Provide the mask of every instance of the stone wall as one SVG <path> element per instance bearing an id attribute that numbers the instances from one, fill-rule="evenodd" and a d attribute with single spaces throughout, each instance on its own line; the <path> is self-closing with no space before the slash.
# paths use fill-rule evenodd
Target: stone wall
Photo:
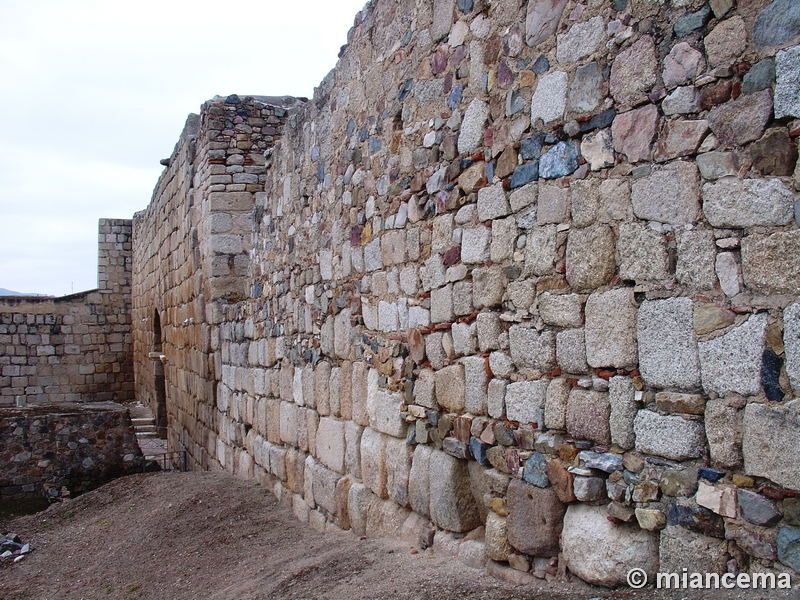
<path id="1" fill-rule="evenodd" d="M 74 495 L 94 489 L 116 477 L 142 469 L 142 457 L 127 409 L 114 403 L 95 403 L 90 405 L 62 404 L 43 407 L 12 408 L 0 409 L 0 502 L 40 498 L 44 496 L 57 497 L 64 486 Z"/>
<path id="2" fill-rule="evenodd" d="M 130 401 L 134 399 L 130 312 L 131 238 L 131 220 L 100 219 L 99 225 L 98 266 L 98 289 L 63 297 L 0 297 L 0 407 L 69 402 Z"/>
<path id="3" fill-rule="evenodd" d="M 147 213 L 137 215 L 135 268 L 137 391 L 150 394 L 147 318 L 161 310 L 171 434 L 202 467 L 224 469 L 268 483 L 301 519 L 320 529 L 336 526 L 369 535 L 403 535 L 515 580 L 573 575 L 609 587 L 625 584 L 627 570 L 791 572 L 800 570 L 800 460 L 800 242 L 796 137 L 800 132 L 800 27 L 796 4 L 788 0 L 733 2 L 517 0 L 378 0 L 359 13 L 337 64 L 308 103 L 297 108 L 255 178 L 243 179 L 249 149 L 196 163 L 192 201 L 190 155 L 183 139 Z M 206 105 L 199 119 L 230 148 L 253 133 L 210 124 L 239 110 L 218 100 Z M 215 137 L 199 135 L 196 152 L 210 154 Z M 166 194 L 169 177 L 180 177 L 183 187 Z M 231 216 L 212 219 L 216 207 Z"/>

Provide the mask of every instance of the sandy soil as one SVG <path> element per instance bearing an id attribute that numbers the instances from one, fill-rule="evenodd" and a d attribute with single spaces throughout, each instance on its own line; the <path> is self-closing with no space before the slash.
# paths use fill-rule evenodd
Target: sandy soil
<path id="1" fill-rule="evenodd" d="M 0 532 L 16 531 L 35 550 L 19 564 L 0 563 L 0 599 L 174 599 L 429 598 L 522 598 L 553 599 L 702 597 L 688 594 L 655 596 L 651 593 L 620 590 L 614 593 L 576 581 L 570 585 L 542 582 L 528 587 L 515 587 L 431 550 L 417 551 L 411 545 L 394 540 L 362 540 L 348 532 L 321 534 L 302 524 L 268 492 L 253 484 L 216 473 L 168 473 L 130 476 L 116 481 L 95 491 L 35 515 L 0 522 Z"/>

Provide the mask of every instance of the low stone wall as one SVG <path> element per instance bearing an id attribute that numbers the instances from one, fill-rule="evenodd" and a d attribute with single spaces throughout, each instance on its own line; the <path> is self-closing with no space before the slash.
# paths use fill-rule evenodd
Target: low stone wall
<path id="1" fill-rule="evenodd" d="M 64 486 L 74 495 L 94 489 L 114 478 L 140 470 L 142 466 L 142 457 L 128 411 L 125 407 L 112 403 L 94 403 L 85 405 L 64 404 L 18 409 L 0 409 L 0 502 L 56 495 Z"/>
<path id="2" fill-rule="evenodd" d="M 133 380 L 132 341 L 130 317 L 131 220 L 101 219 L 99 225 L 99 248 L 98 289 L 63 297 L 0 297 L 0 407 L 83 401 L 129 401 L 134 399 Z"/>
<path id="3" fill-rule="evenodd" d="M 649 2 L 376 0 L 359 13 L 337 66 L 286 125 L 257 178 L 263 189 L 225 186 L 243 158 L 226 155 L 226 172 L 209 198 L 238 212 L 218 222 L 226 228 L 251 208 L 253 231 L 234 238 L 198 235 L 221 250 L 211 264 L 221 269 L 220 292 L 167 298 L 175 343 L 165 350 L 167 364 L 180 364 L 207 347 L 209 359 L 198 379 L 167 373 L 167 409 L 178 417 L 171 426 L 207 465 L 262 480 L 311 526 L 348 528 L 361 535 L 400 535 L 456 553 L 470 564 L 520 579 L 573 575 L 609 587 L 625 585 L 628 570 L 736 572 L 800 572 L 798 496 L 800 492 L 800 226 L 796 138 L 800 132 L 800 26 L 791 0 Z M 237 108 L 209 104 L 200 120 L 228 111 L 228 149 L 249 136 Z M 204 312 L 209 336 L 195 337 L 190 322 Z M 149 289 L 175 279 L 165 272 Z"/>

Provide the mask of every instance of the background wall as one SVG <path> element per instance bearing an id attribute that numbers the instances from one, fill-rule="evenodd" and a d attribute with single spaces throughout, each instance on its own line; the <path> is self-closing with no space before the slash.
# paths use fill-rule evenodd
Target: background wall
<path id="1" fill-rule="evenodd" d="M 0 407 L 33 404 L 86 401 L 129 401 L 134 400 L 131 321 L 131 220 L 101 219 L 99 223 L 98 264 L 98 289 L 59 298 L 33 297 L 0 297 Z"/>
<path id="2" fill-rule="evenodd" d="M 337 526 L 372 535 L 403 534 L 511 578 L 563 576 L 567 569 L 592 584 L 622 585 L 628 570 L 800 571 L 799 461 L 800 433 L 800 243 L 796 136 L 800 131 L 800 19 L 792 2 L 628 2 L 405 0 L 370 3 L 357 17 L 337 66 L 322 82 L 313 99 L 286 116 L 276 99 L 216 99 L 204 105 L 194 146 L 188 126 L 148 210 L 135 216 L 134 282 L 137 391 L 152 398 L 156 375 L 145 356 L 153 336 L 147 320 L 159 309 L 166 360 L 166 407 L 173 445 L 186 447 L 197 466 L 226 469 L 271 485 L 301 519 L 318 528 Z M 270 114 L 279 120 L 275 135 L 266 131 Z"/>

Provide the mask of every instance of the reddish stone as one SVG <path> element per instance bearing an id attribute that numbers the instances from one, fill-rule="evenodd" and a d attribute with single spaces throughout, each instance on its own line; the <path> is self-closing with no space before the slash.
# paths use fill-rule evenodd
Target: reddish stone
<path id="1" fill-rule="evenodd" d="M 509 144 L 503 151 L 497 161 L 495 173 L 499 178 L 504 179 L 513 173 L 517 167 L 518 159 L 518 153 L 513 144 Z"/>
<path id="2" fill-rule="evenodd" d="M 775 128 L 767 131 L 765 135 L 751 145 L 749 149 L 753 163 L 753 167 L 763 175 L 784 176 L 791 176 L 794 172 L 798 154 L 798 148 L 787 133 L 785 128 Z"/>
<path id="3" fill-rule="evenodd" d="M 559 541 L 566 507 L 560 502 L 554 489 L 542 489 L 519 480 L 512 480 L 508 487 L 507 502 L 509 513 L 506 523 L 508 528 L 508 538 L 511 545 L 521 552 L 534 556 L 547 557 L 558 555 L 559 549 Z"/>
<path id="4" fill-rule="evenodd" d="M 441 73 L 446 69 L 449 57 L 446 46 L 441 46 L 434 54 L 431 60 L 431 67 L 433 75 L 437 75 Z"/>
<path id="5" fill-rule="evenodd" d="M 727 101 L 731 98 L 732 84 L 730 80 L 725 80 L 715 85 L 706 87 L 702 89 L 700 99 L 700 105 L 702 110 L 709 110 Z"/>
<path id="6" fill-rule="evenodd" d="M 454 246 L 445 253 L 443 258 L 443 262 L 445 266 L 450 266 L 455 264 L 459 262 L 460 258 L 461 250 L 460 246 Z"/>
<path id="7" fill-rule="evenodd" d="M 546 474 L 559 500 L 565 504 L 576 501 L 573 487 L 574 477 L 563 465 L 560 460 L 550 460 L 546 466 Z"/>
<path id="8" fill-rule="evenodd" d="M 350 241 L 352 246 L 360 246 L 361 242 L 361 237 L 363 229 L 361 226 L 357 225 L 352 227 L 351 232 Z"/>
<path id="9" fill-rule="evenodd" d="M 659 118 L 658 110 L 655 105 L 650 104 L 645 107 L 617 115 L 612 125 L 612 131 L 613 143 L 615 151 L 626 155 L 630 164 L 650 159 L 651 144 L 656 132 Z"/>
<path id="10" fill-rule="evenodd" d="M 570 444 L 562 444 L 559 448 L 558 453 L 560 459 L 568 463 L 572 463 L 577 456 L 579 452 L 577 448 Z"/>
<path id="11" fill-rule="evenodd" d="M 661 162 L 679 157 L 688 156 L 694 154 L 708 131 L 709 127 L 708 122 L 704 120 L 687 120 L 677 119 L 666 123 L 659 139 L 654 155 L 654 161 Z"/>
<path id="12" fill-rule="evenodd" d="M 509 88 L 514 83 L 514 74 L 508 66 L 506 62 L 505 58 L 501 58 L 498 68 L 497 81 L 499 87 L 503 89 Z"/>
<path id="13" fill-rule="evenodd" d="M 450 57 L 450 62 L 451 66 L 455 66 L 459 63 L 466 57 L 467 53 L 466 46 L 460 45 L 454 49 Z"/>

